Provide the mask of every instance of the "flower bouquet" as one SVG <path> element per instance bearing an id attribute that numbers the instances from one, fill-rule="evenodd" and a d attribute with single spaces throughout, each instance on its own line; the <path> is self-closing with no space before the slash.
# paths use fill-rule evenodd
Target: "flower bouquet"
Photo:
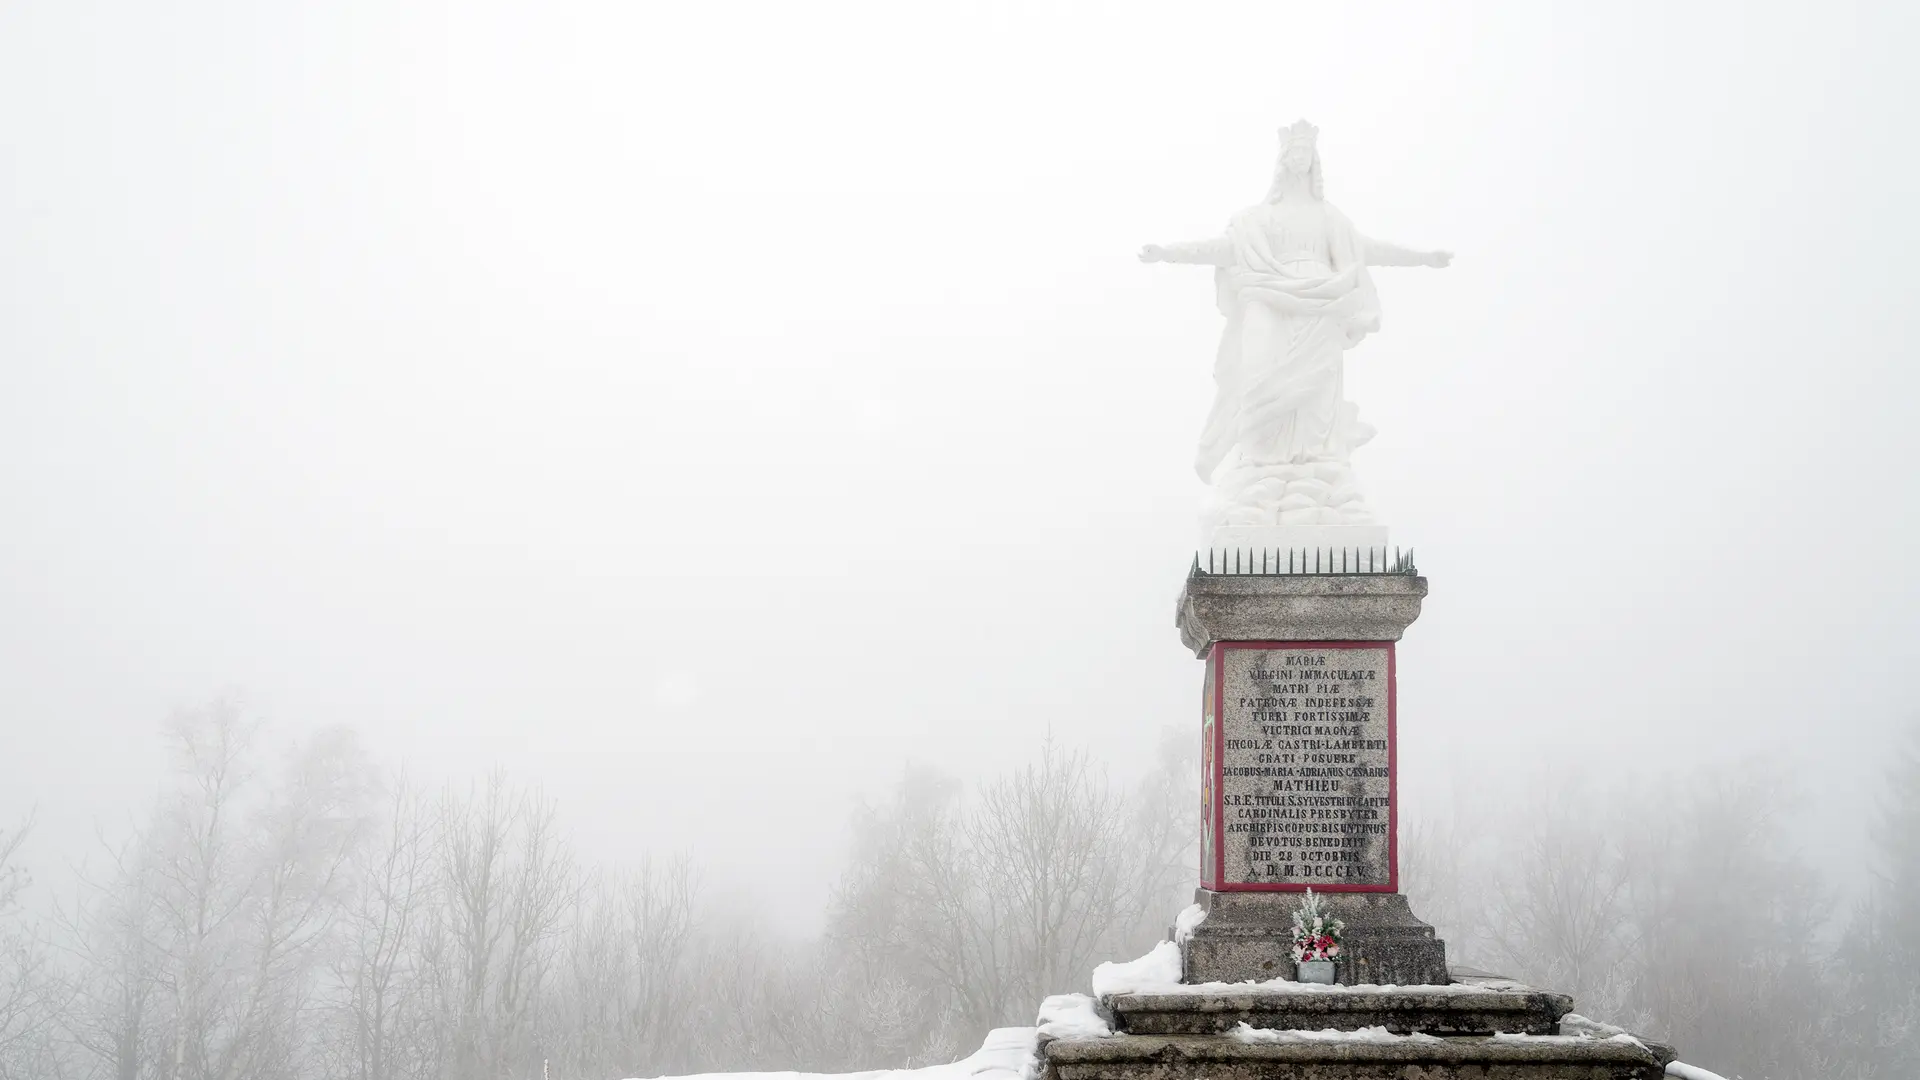
<path id="1" fill-rule="evenodd" d="M 1320 898 L 1309 888 L 1301 905 L 1292 915 L 1292 955 L 1296 963 L 1296 980 L 1303 982 L 1330 984 L 1336 982 L 1336 962 L 1341 952 L 1341 936 L 1345 923 L 1323 912 Z"/>

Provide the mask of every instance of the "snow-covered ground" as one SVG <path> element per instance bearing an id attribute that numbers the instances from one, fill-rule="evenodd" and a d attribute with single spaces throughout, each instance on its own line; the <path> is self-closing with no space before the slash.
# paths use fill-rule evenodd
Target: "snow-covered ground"
<path id="1" fill-rule="evenodd" d="M 1678 1080 L 1726 1080 L 1726 1078 L 1705 1069 L 1676 1061 L 1669 1064 L 1665 1070 L 1667 1076 L 1674 1077 Z"/>
<path id="2" fill-rule="evenodd" d="M 965 1058 L 952 1063 L 909 1070 L 884 1070 L 839 1074 L 816 1074 L 793 1072 L 771 1072 L 700 1074 L 698 1080 L 815 1080 L 828 1076 L 836 1080 L 987 1080 L 1019 1080 L 1033 1059 L 1038 1035 L 1038 1028 L 997 1028 L 989 1033 L 981 1048 Z"/>

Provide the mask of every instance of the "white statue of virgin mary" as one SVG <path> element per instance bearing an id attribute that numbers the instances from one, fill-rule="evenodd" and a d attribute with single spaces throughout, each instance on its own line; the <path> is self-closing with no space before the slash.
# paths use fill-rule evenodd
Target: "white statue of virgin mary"
<path id="1" fill-rule="evenodd" d="M 1280 159 L 1266 200 L 1233 216 L 1223 235 L 1207 240 L 1142 248 L 1141 261 L 1202 264 L 1216 267 L 1217 303 L 1227 319 L 1215 362 L 1216 398 L 1201 439 L 1195 468 L 1213 490 L 1203 523 L 1215 527 L 1371 525 L 1376 522 L 1353 476 L 1350 453 L 1374 434 L 1343 394 L 1343 354 L 1379 326 L 1379 308 L 1369 266 L 1447 266 L 1447 252 L 1417 252 L 1360 235 L 1344 215 L 1324 200 L 1316 128 L 1302 120 L 1283 130 Z"/>

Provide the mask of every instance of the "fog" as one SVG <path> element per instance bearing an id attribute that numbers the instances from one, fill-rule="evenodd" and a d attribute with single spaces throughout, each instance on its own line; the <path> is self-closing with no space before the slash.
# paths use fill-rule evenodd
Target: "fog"
<path id="1" fill-rule="evenodd" d="M 1347 389 L 1381 431 L 1356 464 L 1396 543 L 1413 546 L 1433 593 L 1400 650 L 1401 791 L 1413 813 L 1627 775 L 1666 791 L 1768 765 L 1794 773 L 1809 877 L 1846 893 L 1865 879 L 1866 826 L 1886 751 L 1918 705 L 1917 317 L 1916 10 L 1897 4 L 1122 8 L 1023 5 L 108 4 L 67 0 L 0 7 L 0 824 L 36 818 L 24 861 L 54 893 L 159 790 L 166 717 L 229 693 L 285 741 L 339 723 L 423 784 L 466 783 L 497 767 L 555 799 L 565 834 L 594 862 L 688 852 L 710 902 L 743 906 L 794 935 L 818 931 L 851 843 L 850 815 L 921 763 L 970 782 L 1028 761 L 1047 734 L 1134 777 L 1150 769 L 1164 729 L 1195 722 L 1200 670 L 1171 627 L 1202 488 L 1190 470 L 1220 322 L 1204 270 L 1138 264 L 1139 245 L 1207 236 L 1265 189 L 1279 127 L 1303 115 L 1320 126 L 1328 198 L 1368 234 L 1457 253 L 1451 269 L 1379 271 L 1386 327 L 1350 356 Z"/>

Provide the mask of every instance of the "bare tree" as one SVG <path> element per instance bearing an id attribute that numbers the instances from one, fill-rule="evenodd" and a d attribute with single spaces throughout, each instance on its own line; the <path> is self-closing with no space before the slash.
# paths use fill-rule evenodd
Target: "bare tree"
<path id="1" fill-rule="evenodd" d="M 338 1039 L 333 1072 L 351 1080 L 392 1080 L 425 1075 L 430 1004 L 419 963 L 418 935 L 430 905 L 439 900 L 434 873 L 437 839 L 434 809 L 400 776 L 391 787 L 377 841 L 362 848 L 353 873 L 354 893 L 342 916 L 343 939 L 332 966 Z"/>
<path id="2" fill-rule="evenodd" d="M 0 1080 L 23 1080 L 48 1076 L 55 1065 L 54 1028 L 65 999 L 55 978 L 46 945 L 28 925 L 21 910 L 20 897 L 30 883 L 27 873 L 18 865 L 18 854 L 33 824 L 29 821 L 13 829 L 0 829 Z"/>
<path id="3" fill-rule="evenodd" d="M 695 1052 L 708 1033 L 688 1022 L 694 996 L 690 993 L 694 883 L 690 859 L 683 856 L 660 863 L 647 858 L 633 871 L 596 873 L 582 892 L 581 912 L 566 940 L 560 974 L 550 994 L 549 1019 L 553 1061 L 570 1073 L 583 1076 L 653 1074 L 696 1068 L 700 1063 Z"/>
<path id="4" fill-rule="evenodd" d="M 1861 1077 L 1899 1077 L 1920 1075 L 1920 723 L 1910 726 L 1889 760 L 1878 816 L 1870 835 L 1873 846 L 1872 878 L 1864 896 L 1858 902 L 1838 952 L 1845 975 L 1843 1013 L 1835 1019 L 1831 1042 L 1850 1048 L 1844 1063 Z"/>
<path id="5" fill-rule="evenodd" d="M 1628 834 L 1639 838 L 1630 855 L 1637 869 L 1630 886 L 1638 955 L 1645 966 L 1636 986 L 1633 1005 L 1653 1034 L 1668 1036 L 1723 1071 L 1754 1076 L 1810 1076 L 1822 999 L 1826 998 L 1816 963 L 1827 904 L 1801 861 L 1784 841 L 1783 817 L 1795 798 L 1792 786 L 1774 769 L 1753 761 L 1741 768 L 1699 780 L 1649 805 L 1653 821 Z"/>
<path id="6" fill-rule="evenodd" d="M 854 863 L 837 892 L 828 934 L 866 986 L 889 978 L 922 992 L 919 1017 L 897 1038 L 903 1045 L 944 1046 L 973 1042 L 989 1027 L 1026 1021 L 1043 995 L 1080 988 L 1097 962 L 1139 949 L 1142 926 L 1163 927 L 1169 918 L 1170 864 L 1181 862 L 1198 815 L 1192 807 L 1132 805 L 1117 793 L 1087 752 L 1066 750 L 1048 740 L 1036 761 L 984 786 L 970 803 L 957 784 L 931 773 L 911 773 L 888 804 L 864 811 L 857 822 Z M 1163 815 L 1186 823 L 1148 830 L 1145 844 L 1127 828 L 1132 821 L 1160 825 Z M 1178 792 L 1179 783 L 1162 781 L 1162 792 Z"/>
<path id="7" fill-rule="evenodd" d="M 495 773 L 479 792 L 462 797 L 447 793 L 439 805 L 440 875 L 444 909 L 436 947 L 428 955 L 438 966 L 433 978 L 439 995 L 440 1027 L 447 1044 L 441 1062 L 450 1080 L 500 1079 L 535 1066 L 541 1041 L 535 1029 L 537 998 L 548 978 L 558 939 L 580 889 L 572 857 L 557 831 L 554 804 L 534 794 L 511 791 L 503 774 Z"/>
<path id="8" fill-rule="evenodd" d="M 244 839 L 241 800 L 254 766 L 250 754 L 258 726 L 243 719 L 236 704 L 222 699 L 197 712 L 175 715 L 167 729 L 181 785 L 163 801 L 154 829 L 148 832 L 159 917 L 158 946 L 163 958 L 159 982 L 170 1003 L 170 1044 L 165 1075 L 182 1080 L 216 1077 L 233 1009 L 231 973 L 241 968 L 247 909 L 254 898 Z"/>
<path id="9" fill-rule="evenodd" d="M 1628 916 L 1628 869 L 1613 823 L 1592 812 L 1596 804 L 1581 789 L 1563 786 L 1519 816 L 1525 830 L 1513 839 L 1519 847 L 1501 860 L 1491 918 L 1500 931 L 1492 939 L 1493 951 L 1512 973 L 1573 995 L 1584 1007 L 1602 1015 L 1617 1015 L 1624 1004 L 1629 973 L 1625 967 L 1631 932 Z"/>
<path id="10" fill-rule="evenodd" d="M 290 754 L 279 782 L 265 796 L 251 820 L 253 901 L 247 906 L 245 990 L 232 1023 L 232 1032 L 208 1075 L 221 1080 L 299 1074 L 307 1044 L 301 1021 L 312 1006 L 324 948 L 348 894 L 350 864 L 371 829 L 369 769 L 351 733 L 338 727 L 318 734 Z"/>
<path id="11" fill-rule="evenodd" d="M 838 888 L 827 933 L 864 980 L 871 981 L 896 973 L 912 985 L 933 988 L 942 1001 L 951 1001 L 972 1027 L 978 1017 L 995 1015 L 1000 1007 L 998 980 L 1001 952 L 996 911 L 982 905 L 966 842 L 962 790 L 956 781 L 925 769 L 907 773 L 889 803 L 861 809 L 856 819 L 853 862 Z"/>
<path id="12" fill-rule="evenodd" d="M 1065 751 L 1049 738 L 1036 762 L 985 786 L 967 835 L 995 922 L 1006 930 L 998 951 L 1005 957 L 1002 996 L 984 1022 L 1022 1020 L 1045 995 L 1081 988 L 1093 966 L 1108 956 L 1140 913 L 1128 903 L 1138 895 L 1125 875 L 1126 815 L 1123 804 L 1086 750 Z"/>
<path id="13" fill-rule="evenodd" d="M 294 749 L 272 783 L 259 783 L 255 725 L 229 700 L 175 716 L 166 729 L 175 760 L 174 783 L 134 841 L 111 856 L 112 873 L 87 885 L 81 902 L 66 921 L 72 932 L 76 995 L 69 1035 L 118 1080 L 269 1080 L 300 1075 L 311 1038 L 305 1019 L 344 885 L 344 867 L 366 829 L 365 764 L 349 732 L 326 731 Z"/>
<path id="14" fill-rule="evenodd" d="M 1129 806 L 1124 834 L 1127 879 L 1132 892 L 1129 907 L 1138 917 L 1121 952 L 1135 956 L 1164 937 L 1171 915 L 1188 905 L 1198 881 L 1201 807 L 1200 768 L 1197 732 L 1187 728 L 1170 727 L 1163 729 L 1155 767 L 1135 786 Z"/>
<path id="15" fill-rule="evenodd" d="M 81 899 L 59 915 L 72 964 L 70 1003 L 63 1022 L 66 1035 L 98 1068 L 98 1072 L 117 1080 L 133 1080 L 160 1075 L 164 1066 L 162 1026 L 165 1008 L 160 989 L 163 959 L 157 941 L 159 930 L 158 883 L 144 834 L 119 846 L 105 848 L 109 867 L 97 877 L 81 871 Z"/>
<path id="16" fill-rule="evenodd" d="M 1481 856 L 1485 834 L 1462 827 L 1459 811 L 1450 814 L 1402 819 L 1398 851 L 1401 886 L 1417 915 L 1435 926 L 1438 936 L 1445 941 L 1449 964 L 1472 967 L 1500 967 L 1508 960 L 1486 928 L 1493 914 L 1487 909 L 1491 890 L 1484 879 L 1492 872 Z"/>

